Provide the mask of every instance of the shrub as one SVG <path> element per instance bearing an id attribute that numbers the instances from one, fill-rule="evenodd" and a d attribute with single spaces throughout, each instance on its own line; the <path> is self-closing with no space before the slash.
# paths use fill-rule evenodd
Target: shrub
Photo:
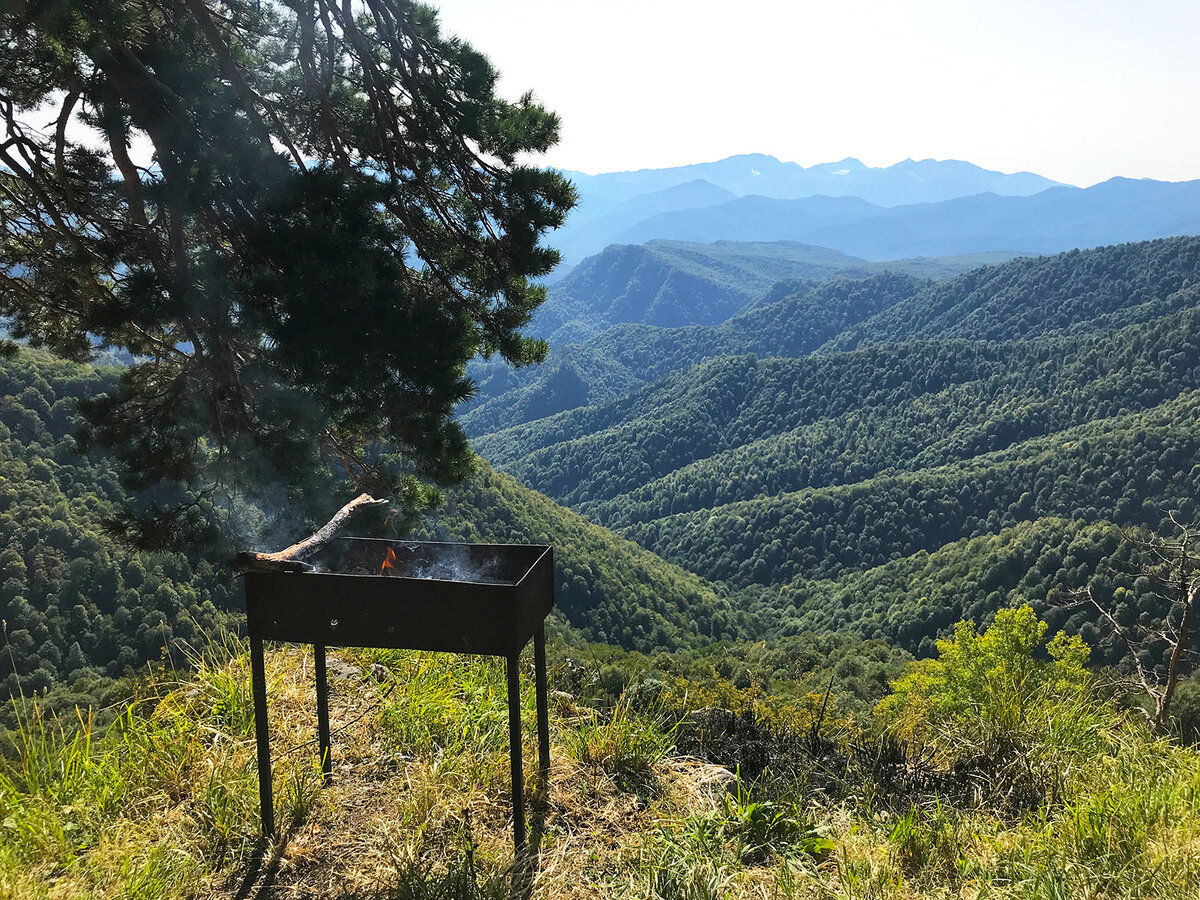
<path id="1" fill-rule="evenodd" d="M 931 814 L 914 805 L 899 818 L 888 835 L 901 869 L 905 874 L 925 881 L 954 883 L 961 873 L 963 858 L 956 824 L 939 803 Z"/>
<path id="2" fill-rule="evenodd" d="M 1041 661 L 1034 656 L 1048 629 L 1029 606 L 998 611 L 992 624 L 981 636 L 971 621 L 960 621 L 955 627 L 954 639 L 937 641 L 938 658 L 914 661 L 893 685 L 893 693 L 877 704 L 876 715 L 903 738 L 933 739 L 974 726 L 1011 733 L 1041 726 L 1051 707 L 1088 697 L 1091 681 L 1086 666 L 1090 650 L 1080 638 L 1059 632 L 1046 647 L 1050 661 Z"/>
<path id="3" fill-rule="evenodd" d="M 1047 799 L 1060 796 L 1067 781 L 1105 748 L 1104 732 L 1111 718 L 1093 697 L 1092 679 L 1086 667 L 1089 649 L 1080 638 L 1059 633 L 1045 647 L 1048 659 L 1037 658 L 1047 627 L 1028 606 L 998 612 L 992 625 L 980 635 L 972 622 L 958 622 L 953 640 L 937 641 L 938 657 L 912 663 L 893 685 L 893 693 L 876 706 L 876 716 L 895 736 L 929 747 L 965 781 L 975 784 L 975 799 L 1017 812 L 1035 808 Z"/>
<path id="4" fill-rule="evenodd" d="M 821 859 L 835 848 L 834 842 L 823 836 L 795 804 L 767 800 L 759 801 L 752 798 L 739 779 L 736 793 L 725 796 L 725 809 L 727 816 L 726 833 L 735 841 L 741 861 L 749 865 L 762 865 L 773 853 L 788 854 L 807 854 Z"/>

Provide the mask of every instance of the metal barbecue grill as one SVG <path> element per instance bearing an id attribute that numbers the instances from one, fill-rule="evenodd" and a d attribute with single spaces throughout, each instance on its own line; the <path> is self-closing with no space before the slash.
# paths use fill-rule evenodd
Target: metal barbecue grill
<path id="1" fill-rule="evenodd" d="M 519 655 L 532 636 L 534 645 L 539 771 L 545 786 L 549 767 L 549 747 L 544 620 L 554 605 L 553 550 L 547 545 L 458 544 L 347 538 L 330 540 L 312 560 L 314 572 L 247 572 L 244 582 L 251 655 L 262 829 L 265 836 L 275 834 L 263 646 L 265 640 L 314 644 L 319 748 L 326 781 L 332 774 L 325 648 L 339 646 L 403 649 L 501 656 L 506 658 L 512 786 L 514 842 L 518 852 L 525 846 L 525 825 L 519 692 Z"/>

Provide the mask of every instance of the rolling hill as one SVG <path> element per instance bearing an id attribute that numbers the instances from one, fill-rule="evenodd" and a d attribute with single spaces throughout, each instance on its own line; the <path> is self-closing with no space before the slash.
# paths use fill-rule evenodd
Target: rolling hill
<path id="1" fill-rule="evenodd" d="M 14 358 L 0 359 L 0 615 L 0 694 L 55 692 L 69 706 L 99 696 L 100 685 L 161 658 L 164 646 L 180 641 L 201 647 L 210 635 L 242 627 L 241 591 L 232 572 L 215 561 L 192 560 L 180 553 L 138 553 L 114 538 L 105 525 L 128 500 L 113 462 L 98 452 L 80 456 L 73 440 L 79 401 L 114 387 L 116 371 L 57 360 L 39 351 L 25 350 Z M 642 649 L 693 645 L 757 632 L 754 617 L 698 577 L 593 524 L 483 464 L 474 480 L 446 494 L 445 506 L 422 525 L 427 533 L 467 540 L 553 541 L 556 545 L 557 601 L 566 623 L 584 637 Z"/>
<path id="2" fill-rule="evenodd" d="M 1185 237 L 1063 253 L 1054 257 L 1015 260 L 1004 265 L 981 268 L 946 280 L 858 324 L 827 344 L 828 349 L 848 349 L 868 344 L 908 340 L 957 337 L 975 340 L 1009 340 L 1029 338 L 1066 329 L 1103 330 L 1162 316 L 1192 302 L 1191 295 L 1183 290 L 1200 280 L 1200 239 Z"/>
<path id="3" fill-rule="evenodd" d="M 833 250 L 792 243 L 723 243 L 704 245 L 667 241 L 655 241 L 644 246 L 612 246 L 576 267 L 568 276 L 551 289 L 548 299 L 535 315 L 531 330 L 557 345 L 591 335 L 609 325 L 632 322 L 663 326 L 717 324 L 733 315 L 781 279 L 823 279 L 838 273 L 868 274 L 870 264 Z"/>
<path id="4" fill-rule="evenodd" d="M 887 272 L 862 278 L 837 276 L 822 283 L 787 281 L 777 283 L 748 310 L 714 327 L 696 326 L 665 328 L 635 323 L 611 326 L 589 340 L 557 348 L 542 367 L 517 372 L 494 366 L 496 382 L 483 384 L 478 399 L 461 410 L 461 422 L 470 434 L 483 434 L 542 418 L 564 410 L 608 402 L 671 373 L 719 355 L 751 352 L 767 356 L 801 356 L 813 351 L 850 327 L 925 287 L 928 281 L 901 274 Z"/>
<path id="5" fill-rule="evenodd" d="M 1191 392 L 1148 411 L 1093 421 L 1073 429 L 1015 444 L 1004 450 L 912 472 L 888 473 L 822 488 L 812 488 L 670 516 L 628 527 L 622 531 L 640 544 L 706 577 L 735 586 L 778 584 L 798 577 L 827 578 L 894 560 L 1045 517 L 1080 518 L 1088 522 L 1111 521 L 1123 526 L 1169 527 L 1165 510 L 1175 508 L 1193 518 L 1200 489 L 1200 434 L 1194 426 L 1200 414 L 1200 393 Z"/>
<path id="6" fill-rule="evenodd" d="M 469 370 L 478 390 L 458 411 L 469 434 L 481 434 L 580 406 L 605 402 L 683 366 L 723 352 L 791 355 L 813 349 L 817 335 L 824 341 L 900 296 L 899 291 L 915 290 L 919 280 L 938 279 L 1011 258 L 1011 254 L 994 253 L 873 263 L 816 248 L 790 244 L 695 244 L 652 242 L 644 246 L 613 246 L 581 265 L 552 290 L 535 323 L 554 348 L 544 365 L 516 371 L 500 360 L 474 361 Z M 839 274 L 847 279 L 879 277 L 858 287 L 847 281 L 813 289 Z M 728 323 L 723 329 L 706 330 L 696 323 Z M 908 278 L 909 285 L 882 276 Z M 682 324 L 654 324 L 662 318 Z"/>
<path id="7" fill-rule="evenodd" d="M 648 330 L 626 326 L 610 344 L 589 344 L 599 362 L 667 375 L 610 399 L 477 436 L 476 450 L 507 472 L 690 571 L 727 586 L 775 632 L 792 628 L 846 628 L 928 652 L 937 633 L 963 614 L 983 616 L 1019 598 L 1033 601 L 1058 624 L 1095 627 L 1074 614 L 1053 616 L 1050 599 L 1095 580 L 1120 541 L 1120 528 L 1170 529 L 1165 511 L 1178 508 L 1185 519 L 1200 514 L 1200 442 L 1200 238 L 1177 238 L 1009 261 L 922 285 L 893 276 L 843 277 L 771 298 L 718 326 Z M 1064 567 L 1065 544 L 1090 548 Z M 955 603 L 920 600 L 958 591 Z M 840 334 L 820 344 L 814 336 L 844 326 Z M 885 284 L 892 284 L 895 300 L 881 299 Z M 895 599 L 897 614 L 880 619 Z"/>

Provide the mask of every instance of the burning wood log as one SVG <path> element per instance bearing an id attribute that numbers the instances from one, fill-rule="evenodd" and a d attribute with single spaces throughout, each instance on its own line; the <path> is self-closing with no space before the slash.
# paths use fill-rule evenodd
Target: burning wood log
<path id="1" fill-rule="evenodd" d="M 363 493 L 345 505 L 320 529 L 311 536 L 280 551 L 269 553 L 246 551 L 238 553 L 233 560 L 234 567 L 241 572 L 255 571 L 266 572 L 301 572 L 312 571 L 314 567 L 302 558 L 319 550 L 339 532 L 356 514 L 365 509 L 382 507 L 389 503 L 388 499 L 376 499 L 367 494 Z"/>

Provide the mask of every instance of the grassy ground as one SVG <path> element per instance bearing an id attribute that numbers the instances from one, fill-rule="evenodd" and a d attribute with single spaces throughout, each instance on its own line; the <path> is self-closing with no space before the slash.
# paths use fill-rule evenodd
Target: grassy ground
<path id="1" fill-rule="evenodd" d="M 891 746 L 860 737 L 855 753 L 809 735 L 778 746 L 806 747 L 808 766 L 770 763 L 754 785 L 717 765 L 724 743 L 697 744 L 693 717 L 679 724 L 679 709 L 621 703 L 599 711 L 561 692 L 551 702 L 552 762 L 548 793 L 537 785 L 532 678 L 523 677 L 526 774 L 535 829 L 529 856 L 514 862 L 511 846 L 506 704 L 502 661 L 412 653 L 340 651 L 330 657 L 335 781 L 322 789 L 317 762 L 311 652 L 285 647 L 267 655 L 279 841 L 260 844 L 248 661 L 243 649 L 232 645 L 196 661 L 189 673 L 146 680 L 116 723 L 101 730 L 85 714 L 66 724 L 27 714 L 11 761 L 0 773 L 0 897 L 469 898 L 530 894 L 538 898 L 811 898 L 1012 897 L 1200 897 L 1200 755 L 1148 735 L 1118 713 L 1097 705 L 1089 715 L 1038 730 L 1073 729 L 1072 736 L 1038 735 L 1004 770 L 946 765 L 936 781 L 917 777 L 934 763 L 914 752 L 887 771 L 862 760 Z M 1056 775 L 1056 788 L 1022 810 L 993 801 L 1016 761 Z M 997 783 L 951 797 L 941 789 L 955 780 L 967 786 L 990 777 Z"/>

